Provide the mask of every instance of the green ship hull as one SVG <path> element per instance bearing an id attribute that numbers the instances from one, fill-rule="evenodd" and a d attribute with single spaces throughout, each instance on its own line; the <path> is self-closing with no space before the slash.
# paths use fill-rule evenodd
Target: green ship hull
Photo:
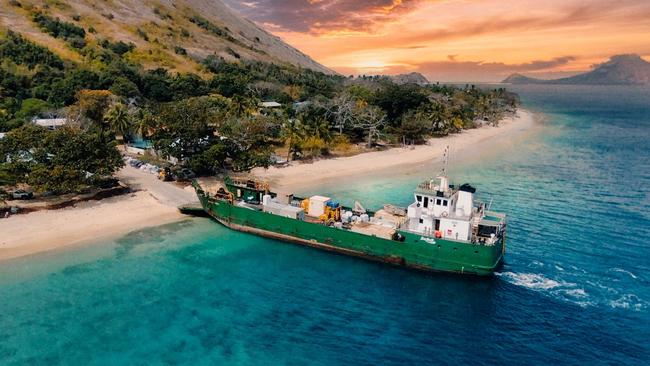
<path id="1" fill-rule="evenodd" d="M 235 205 L 229 201 L 208 195 L 199 186 L 195 185 L 196 192 L 203 208 L 206 213 L 220 223 L 232 229 L 261 236 L 371 260 L 419 270 L 437 272 L 449 272 L 485 276 L 492 275 L 501 262 L 505 251 L 505 236 L 494 245 L 488 246 L 431 237 L 401 230 L 399 232 L 404 238 L 400 241 L 386 239 L 316 223 L 294 219 Z"/>

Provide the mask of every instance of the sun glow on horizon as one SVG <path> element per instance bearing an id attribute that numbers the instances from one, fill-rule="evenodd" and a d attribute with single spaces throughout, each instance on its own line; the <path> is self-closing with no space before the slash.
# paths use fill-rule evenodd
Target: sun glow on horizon
<path id="1" fill-rule="evenodd" d="M 650 54 L 650 22 L 650 2 L 639 0 L 622 0 L 613 7 L 610 1 L 596 0 L 586 3 L 580 0 L 548 0 L 543 3 L 533 0 L 506 2 L 499 0 L 470 1 L 458 0 L 437 1 L 417 0 L 392 1 L 383 6 L 377 1 L 359 2 L 351 0 L 321 0 L 304 3 L 296 1 L 260 0 L 253 14 L 240 7 L 241 11 L 259 22 L 273 24 L 268 29 L 319 62 L 343 74 L 421 72 L 432 80 L 450 81 L 459 80 L 498 81 L 513 72 L 542 76 L 563 76 L 589 70 L 591 65 L 605 61 L 612 55 L 625 53 Z M 263 19 L 258 19 L 260 6 L 268 6 Z"/>

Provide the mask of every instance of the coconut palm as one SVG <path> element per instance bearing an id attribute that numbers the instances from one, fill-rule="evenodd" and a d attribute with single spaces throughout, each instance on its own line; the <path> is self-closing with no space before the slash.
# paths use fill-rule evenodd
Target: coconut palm
<path id="1" fill-rule="evenodd" d="M 257 110 L 257 101 L 256 99 L 243 96 L 239 95 L 235 95 L 230 102 L 230 114 L 235 117 L 241 117 L 248 116 L 254 114 Z"/>
<path id="2" fill-rule="evenodd" d="M 287 161 L 291 161 L 291 155 L 297 153 L 301 142 L 305 136 L 305 128 L 301 121 L 297 119 L 288 119 L 282 126 L 281 135 L 284 141 L 288 147 L 287 157 Z"/>
<path id="3" fill-rule="evenodd" d="M 126 106 L 120 103 L 113 106 L 106 115 L 105 120 L 116 135 L 121 135 L 124 143 L 126 135 L 131 131 L 131 117 L 128 110 Z"/>
<path id="4" fill-rule="evenodd" d="M 152 133 L 156 126 L 156 121 L 153 115 L 148 110 L 144 109 L 138 109 L 134 116 L 133 121 L 133 126 L 134 132 L 143 138 L 143 139 L 149 137 Z"/>

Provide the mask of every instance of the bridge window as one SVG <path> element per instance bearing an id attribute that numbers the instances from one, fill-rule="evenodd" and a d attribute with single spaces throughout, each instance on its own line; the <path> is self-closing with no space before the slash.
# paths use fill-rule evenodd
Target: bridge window
<path id="1" fill-rule="evenodd" d="M 426 208 L 428 207 L 429 199 L 428 197 L 424 197 L 424 200 L 423 207 Z"/>
<path id="2" fill-rule="evenodd" d="M 446 207 L 448 205 L 448 201 L 447 200 L 443 200 L 442 203 L 442 205 Z"/>
<path id="3" fill-rule="evenodd" d="M 440 205 L 441 204 L 441 200 L 439 199 L 436 200 L 436 205 Z"/>
<path id="4" fill-rule="evenodd" d="M 418 202 L 422 202 L 422 196 L 418 195 L 417 194 L 416 198 Z"/>

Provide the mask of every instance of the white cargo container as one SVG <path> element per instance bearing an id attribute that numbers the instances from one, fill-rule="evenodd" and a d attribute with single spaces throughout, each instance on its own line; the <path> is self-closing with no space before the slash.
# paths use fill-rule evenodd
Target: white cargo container
<path id="1" fill-rule="evenodd" d="M 263 205 L 263 211 L 274 214 L 280 216 L 286 217 L 299 220 L 304 220 L 304 210 L 301 208 L 289 205 L 285 205 L 274 201 L 269 200 L 266 204 Z"/>
<path id="2" fill-rule="evenodd" d="M 329 197 L 319 196 L 312 196 L 309 200 L 309 206 L 308 215 L 314 217 L 319 217 L 325 213 L 325 207 L 331 199 Z"/>

